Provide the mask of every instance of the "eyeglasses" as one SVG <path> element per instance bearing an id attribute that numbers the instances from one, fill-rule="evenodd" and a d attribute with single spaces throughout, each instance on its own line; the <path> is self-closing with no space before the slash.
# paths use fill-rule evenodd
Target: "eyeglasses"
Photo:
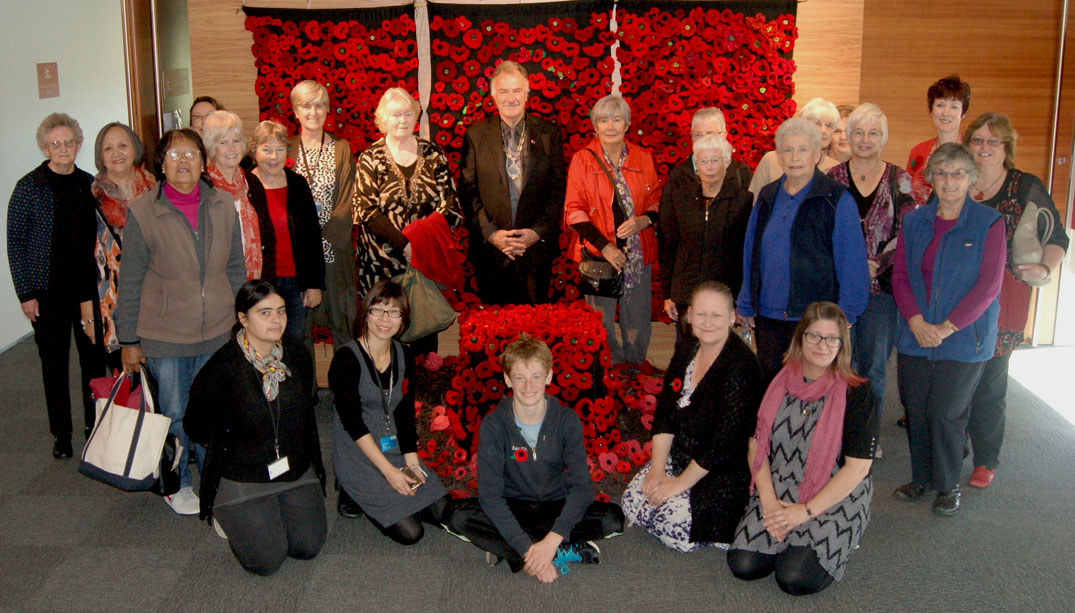
<path id="1" fill-rule="evenodd" d="M 379 307 L 371 307 L 369 310 L 369 314 L 375 317 L 382 317 L 386 315 L 392 319 L 400 319 L 404 313 L 399 309 L 386 309 Z"/>
<path id="2" fill-rule="evenodd" d="M 954 180 L 961 180 L 968 175 L 967 171 L 962 169 L 950 172 L 938 169 L 933 171 L 932 175 L 935 180 L 950 178 Z"/>
<path id="3" fill-rule="evenodd" d="M 76 147 L 77 141 L 70 139 L 60 141 L 53 141 L 47 144 L 47 147 L 52 150 L 59 150 L 63 148 L 69 149 Z"/>
<path id="4" fill-rule="evenodd" d="M 171 149 L 166 153 L 167 157 L 173 161 L 177 161 L 181 158 L 192 161 L 199 157 L 199 152 L 195 150 L 181 150 Z"/>
<path id="5" fill-rule="evenodd" d="M 842 346 L 842 339 L 839 337 L 825 337 L 813 332 L 805 332 L 803 337 L 809 344 L 816 345 L 823 341 L 824 341 L 827 347 L 836 349 Z"/>
<path id="6" fill-rule="evenodd" d="M 987 144 L 991 147 L 997 147 L 1005 143 L 1004 141 L 994 138 L 989 139 L 985 139 L 980 137 L 972 137 L 969 141 L 971 145 L 978 146 L 985 144 Z"/>

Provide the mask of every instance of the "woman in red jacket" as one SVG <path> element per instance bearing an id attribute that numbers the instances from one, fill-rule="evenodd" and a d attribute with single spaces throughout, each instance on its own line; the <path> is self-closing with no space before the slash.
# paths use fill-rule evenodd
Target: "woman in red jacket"
<path id="1" fill-rule="evenodd" d="M 651 153 L 639 145 L 627 142 L 625 136 L 630 123 L 631 109 L 621 97 L 610 95 L 598 100 L 590 114 L 596 136 L 588 146 L 575 154 L 569 168 L 564 212 L 566 225 L 570 228 L 568 254 L 577 262 L 583 260 L 583 248 L 591 259 L 606 260 L 622 278 L 622 292 L 607 292 L 591 286 L 585 277 L 579 279 L 589 305 L 601 312 L 611 351 L 613 363 L 629 363 L 645 371 L 653 370 L 646 360 L 651 326 L 651 268 L 657 257 L 657 241 L 653 226 L 657 221 L 661 190 Z M 616 337 L 614 326 L 618 304 L 622 343 Z"/>

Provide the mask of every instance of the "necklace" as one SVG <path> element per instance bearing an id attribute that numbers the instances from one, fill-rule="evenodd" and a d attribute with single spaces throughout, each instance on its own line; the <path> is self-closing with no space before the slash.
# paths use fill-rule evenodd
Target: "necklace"
<path id="1" fill-rule="evenodd" d="M 1002 172 L 984 189 L 978 189 L 978 193 L 973 196 L 973 199 L 977 201 L 981 201 L 985 199 L 985 193 L 991 190 L 998 181 L 1008 173 Z M 977 189 L 977 184 L 975 186 Z"/>
<path id="2" fill-rule="evenodd" d="M 416 151 L 416 158 L 415 167 L 409 180 L 404 176 L 399 166 L 395 160 L 388 145 L 387 140 L 385 140 L 385 148 L 388 160 L 388 166 L 392 173 L 402 186 L 404 200 L 409 204 L 413 206 L 417 204 L 417 184 L 424 162 L 423 157 L 420 151 Z"/>
<path id="3" fill-rule="evenodd" d="M 502 134 L 505 154 L 507 161 L 506 168 L 506 172 L 508 176 L 513 182 L 518 181 L 522 173 L 521 155 L 524 143 L 527 135 L 526 128 L 524 123 L 518 137 L 518 141 L 515 146 L 511 146 L 510 141 L 510 134 Z"/>
<path id="4" fill-rule="evenodd" d="M 307 147 L 303 144 L 300 135 L 300 145 L 299 150 L 305 167 L 307 172 L 307 176 L 312 176 L 312 169 L 306 153 Z M 324 147 L 325 137 L 325 132 L 322 131 L 317 158 L 315 162 L 315 167 L 320 167 L 321 158 Z"/>
<path id="5" fill-rule="evenodd" d="M 876 169 L 878 164 L 877 163 L 881 161 L 878 157 L 871 165 L 868 171 L 862 173 L 858 175 L 859 181 L 865 182 L 868 176 L 872 174 Z M 849 170 L 851 170 L 851 163 L 849 160 Z"/>

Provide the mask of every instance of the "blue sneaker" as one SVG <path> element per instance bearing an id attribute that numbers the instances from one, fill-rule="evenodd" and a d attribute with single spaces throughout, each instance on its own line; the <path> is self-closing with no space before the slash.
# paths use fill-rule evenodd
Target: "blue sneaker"
<path id="1" fill-rule="evenodd" d="M 560 571 L 561 575 L 565 575 L 570 572 L 567 563 L 573 563 L 596 564 L 600 563 L 600 550 L 593 541 L 587 541 L 583 543 L 564 545 L 560 546 L 557 550 L 557 554 L 553 561 L 553 565 Z"/>

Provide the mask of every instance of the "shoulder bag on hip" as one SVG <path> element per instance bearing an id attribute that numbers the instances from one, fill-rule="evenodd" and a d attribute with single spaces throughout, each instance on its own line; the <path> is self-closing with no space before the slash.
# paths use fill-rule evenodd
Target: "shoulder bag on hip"
<path id="1" fill-rule="evenodd" d="M 604 257 L 592 255 L 586 247 L 586 241 L 580 237 L 580 243 L 581 259 L 578 266 L 581 282 L 579 286 L 580 294 L 616 298 L 621 297 L 624 292 L 623 277 L 622 272 L 618 271 Z M 620 198 L 610 171 L 593 151 L 586 148 L 604 172 L 610 183 L 613 195 L 612 209 L 615 228 L 625 221 L 622 209 Z M 617 238 L 616 246 L 622 248 L 624 242 Z"/>

